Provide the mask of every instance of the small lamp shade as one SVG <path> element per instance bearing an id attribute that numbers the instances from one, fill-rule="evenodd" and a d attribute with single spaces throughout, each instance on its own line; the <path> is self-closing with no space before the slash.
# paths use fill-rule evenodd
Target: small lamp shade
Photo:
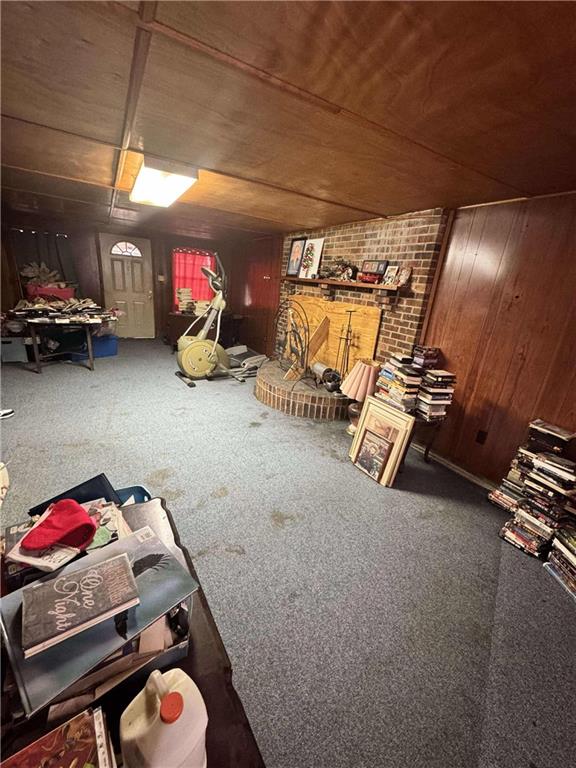
<path id="1" fill-rule="evenodd" d="M 351 399 L 356 401 L 363 402 L 367 396 L 374 394 L 379 373 L 380 365 L 373 360 L 365 359 L 357 361 L 350 373 L 343 382 L 340 388 L 342 393 Z"/>

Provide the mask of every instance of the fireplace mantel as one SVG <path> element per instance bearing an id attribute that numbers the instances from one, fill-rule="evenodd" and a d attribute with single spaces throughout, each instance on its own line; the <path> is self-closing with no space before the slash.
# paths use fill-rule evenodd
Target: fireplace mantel
<path id="1" fill-rule="evenodd" d="M 404 286 L 363 283 L 359 281 L 349 281 L 326 278 L 304 278 L 287 276 L 282 278 L 282 282 L 303 285 L 307 284 L 317 286 L 320 288 L 326 299 L 333 300 L 335 292 L 338 288 L 347 290 L 352 289 L 371 292 L 375 295 L 376 303 L 380 304 L 385 303 L 392 306 L 396 306 L 400 288 Z"/>

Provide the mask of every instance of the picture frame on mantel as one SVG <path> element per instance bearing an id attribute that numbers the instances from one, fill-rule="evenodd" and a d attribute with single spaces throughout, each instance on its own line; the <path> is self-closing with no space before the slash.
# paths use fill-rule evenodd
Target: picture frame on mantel
<path id="1" fill-rule="evenodd" d="M 291 276 L 298 277 L 307 239 L 305 238 L 296 238 L 292 239 L 286 273 L 286 276 Z"/>
<path id="2" fill-rule="evenodd" d="M 325 238 L 313 238 L 306 241 L 302 260 L 300 266 L 299 277 L 304 278 L 313 278 L 318 276 L 323 247 Z"/>
<path id="3" fill-rule="evenodd" d="M 382 485 L 390 487 L 394 482 L 413 428 L 415 420 L 414 416 L 402 412 L 388 405 L 374 396 L 368 396 L 365 401 L 351 447 L 349 455 L 355 465 Z"/>

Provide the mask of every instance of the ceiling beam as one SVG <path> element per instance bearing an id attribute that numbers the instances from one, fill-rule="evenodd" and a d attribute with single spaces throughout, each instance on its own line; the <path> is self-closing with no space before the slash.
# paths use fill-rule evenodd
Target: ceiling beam
<path id="1" fill-rule="evenodd" d="M 117 188 L 123 173 L 126 159 L 126 154 L 130 145 L 138 102 L 143 82 L 145 69 L 152 36 L 151 32 L 139 26 L 136 30 L 129 82 L 125 106 L 121 146 L 116 165 L 114 176 L 114 189 L 110 204 L 109 217 L 113 216 L 117 198 Z M 153 21 L 155 15 L 157 2 L 144 0 L 140 3 L 139 14 L 141 20 L 146 23 Z"/>

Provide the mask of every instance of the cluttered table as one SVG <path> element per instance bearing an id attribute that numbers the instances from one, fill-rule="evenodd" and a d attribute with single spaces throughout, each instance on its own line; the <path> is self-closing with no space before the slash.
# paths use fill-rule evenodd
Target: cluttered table
<path id="1" fill-rule="evenodd" d="M 110 332 L 117 319 L 116 312 L 103 309 L 91 299 L 56 299 L 36 298 L 32 300 L 21 299 L 15 308 L 7 313 L 7 326 L 21 324 L 20 334 L 25 330 L 32 342 L 34 362 L 37 373 L 42 373 L 42 362 L 70 356 L 65 348 L 54 352 L 41 349 L 42 336 L 52 331 L 83 331 L 85 335 L 86 354 L 80 354 L 80 358 L 87 358 L 87 367 L 94 371 L 94 355 L 92 339 L 92 333 L 101 333 L 104 326 Z M 59 343 L 53 346 L 59 347 Z"/>
<path id="2" fill-rule="evenodd" d="M 264 763 L 244 709 L 232 682 L 232 666 L 188 551 L 182 545 L 173 519 L 162 498 L 150 499 L 147 493 L 137 499 L 139 486 L 115 492 L 103 474 L 30 510 L 30 514 L 45 516 L 60 500 L 72 498 L 84 505 L 100 520 L 102 530 L 97 549 L 72 561 L 57 573 L 78 570 L 88 561 L 105 566 L 118 551 L 130 551 L 131 541 L 138 538 L 136 563 L 130 560 L 138 583 L 140 576 L 137 565 L 144 562 L 151 579 L 158 579 L 158 570 L 168 566 L 153 599 L 157 607 L 151 608 L 147 593 L 140 584 L 140 602 L 134 615 L 129 610 L 123 631 L 130 640 L 134 617 L 147 613 L 148 621 L 161 614 L 171 601 L 167 595 L 178 581 L 181 589 L 178 600 L 193 587 L 185 585 L 186 578 L 195 587 L 187 608 L 189 619 L 183 623 L 187 632 L 172 633 L 173 646 L 151 657 L 141 657 L 140 663 L 110 682 L 99 677 L 100 686 L 88 690 L 87 683 L 101 667 L 82 660 L 85 653 L 95 662 L 99 654 L 85 648 L 87 640 L 101 637 L 102 649 L 106 644 L 106 629 L 98 636 L 98 626 L 85 629 L 75 636 L 25 659 L 19 646 L 23 631 L 22 592 L 29 584 L 14 590 L 17 573 L 6 571 L 6 560 L 2 562 L 3 592 L 1 611 L 3 644 L 2 717 L 2 756 L 3 760 L 74 717 L 87 706 L 102 707 L 108 733 L 110 762 L 98 765 L 112 765 L 120 750 L 118 729 L 122 712 L 142 689 L 151 670 L 181 668 L 195 682 L 204 700 L 208 716 L 206 735 L 207 765 L 219 768 L 263 768 Z M 121 510 L 117 529 L 123 535 L 110 535 L 109 519 L 112 508 Z M 11 551 L 13 539 L 8 538 L 13 529 L 6 529 L 4 555 Z M 46 679 L 39 685 L 33 664 L 37 670 L 46 667 Z M 170 574 L 169 558 L 173 559 L 172 568 L 181 573 L 179 580 Z M 158 555 L 146 554 L 146 547 L 165 554 L 158 563 Z M 32 530 L 31 523 L 15 527 L 22 537 L 22 529 Z M 174 609 L 163 618 L 171 627 Z M 107 619 L 111 637 L 115 637 L 112 619 Z M 65 678 L 72 683 L 62 692 Z M 126 491 L 136 490 L 136 498 L 132 493 L 126 500 Z M 113 641 L 118 648 L 122 643 L 117 637 Z M 139 636 L 141 642 L 150 625 Z M 168 600 L 163 610 L 159 601 Z M 78 645 L 77 638 L 83 638 L 84 645 Z M 107 656 L 110 646 L 100 654 Z M 99 506 L 90 500 L 98 498 Z"/>
<path id="3" fill-rule="evenodd" d="M 50 327 L 54 327 L 59 324 L 52 320 L 38 318 L 27 321 L 27 326 L 32 342 L 35 366 L 38 373 L 42 373 L 42 361 L 49 359 L 48 355 L 41 355 L 40 350 L 39 337 L 43 328 Z M 92 372 L 94 369 L 94 359 L 92 341 L 92 327 L 95 325 L 101 325 L 102 321 L 100 320 L 83 321 L 83 322 L 68 320 L 65 325 L 69 329 L 85 330 L 85 334 L 88 356 L 88 367 Z M 56 353 L 53 357 L 60 353 Z"/>

